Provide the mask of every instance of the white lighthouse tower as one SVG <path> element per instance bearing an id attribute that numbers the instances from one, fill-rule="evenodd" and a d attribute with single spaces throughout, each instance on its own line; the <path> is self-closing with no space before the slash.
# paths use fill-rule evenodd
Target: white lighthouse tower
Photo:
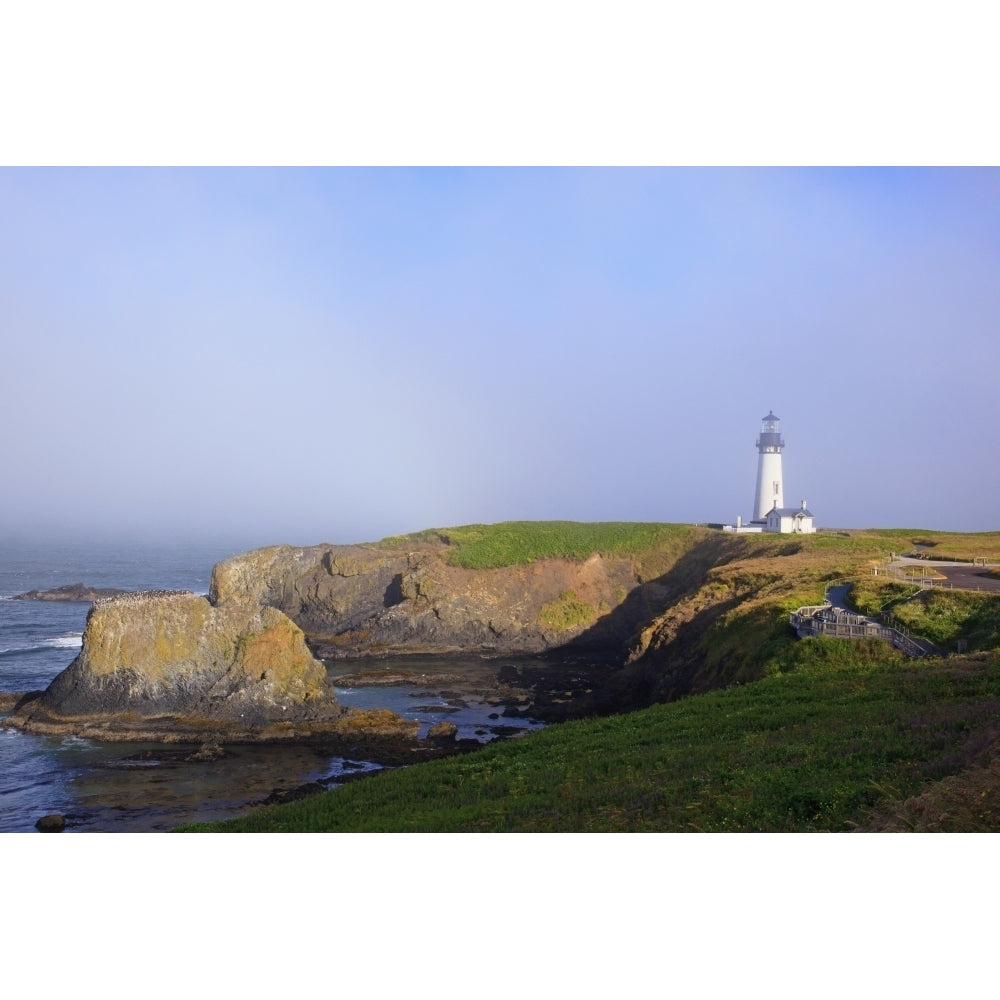
<path id="1" fill-rule="evenodd" d="M 739 516 L 735 525 L 722 525 L 723 530 L 744 533 L 774 532 L 781 533 L 815 533 L 814 518 L 804 499 L 799 508 L 785 508 L 783 494 L 782 451 L 784 444 L 779 429 L 779 418 L 771 411 L 762 420 L 761 432 L 757 440 L 758 458 L 757 479 L 752 520 L 745 524 Z"/>
<path id="2" fill-rule="evenodd" d="M 779 419 L 771 411 L 763 418 L 760 435 L 756 442 L 759 454 L 756 489 L 753 510 L 753 520 L 759 522 L 765 521 L 769 512 L 774 508 L 783 508 L 782 450 L 784 445 L 779 429 Z"/>

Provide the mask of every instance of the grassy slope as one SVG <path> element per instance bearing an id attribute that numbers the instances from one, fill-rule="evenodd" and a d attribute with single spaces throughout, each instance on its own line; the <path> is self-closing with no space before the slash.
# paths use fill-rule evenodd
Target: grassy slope
<path id="1" fill-rule="evenodd" d="M 867 821 L 871 813 L 920 792 L 926 784 L 955 773 L 973 759 L 984 729 L 1000 709 L 1000 658 L 995 656 L 956 664 L 904 664 L 882 647 L 861 648 L 832 640 L 806 640 L 789 672 L 755 683 L 604 719 L 570 722 L 470 754 L 391 772 L 286 806 L 271 807 L 215 828 L 233 831 L 744 831 L 845 830 Z M 993 829 L 997 816 L 981 816 L 979 829 Z"/>
<path id="2" fill-rule="evenodd" d="M 677 661 L 690 664 L 689 689 L 703 695 L 610 718 L 567 723 L 465 756 L 386 774 L 287 806 L 273 807 L 217 828 L 237 830 L 846 830 L 873 814 L 902 816 L 898 803 L 947 776 L 960 783 L 976 753 L 989 755 L 1000 690 L 1000 658 L 996 651 L 976 658 L 910 664 L 885 645 L 791 638 L 786 611 L 803 603 L 818 603 L 829 582 L 870 580 L 870 565 L 918 538 L 934 541 L 931 532 L 851 532 L 792 539 L 787 536 L 723 536 L 681 526 L 560 524 L 477 526 L 419 535 L 447 542 L 454 562 L 525 561 L 558 552 L 567 558 L 586 558 L 594 550 L 626 555 L 676 574 L 686 559 L 711 558 L 718 561 L 678 602 L 650 631 L 646 656 L 653 671 L 675 669 Z M 993 829 L 1000 825 L 1000 800 L 994 816 L 984 795 L 984 814 L 964 813 L 960 829 Z M 987 536 L 961 536 L 962 543 L 1000 560 L 1000 533 Z M 1000 604 L 996 598 L 972 624 L 990 623 Z"/>

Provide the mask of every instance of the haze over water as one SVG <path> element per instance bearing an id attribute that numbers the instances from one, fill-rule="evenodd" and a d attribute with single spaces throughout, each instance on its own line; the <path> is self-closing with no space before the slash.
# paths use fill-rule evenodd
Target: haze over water
<path id="1" fill-rule="evenodd" d="M 522 519 L 730 522 L 751 514 L 759 421 L 771 409 L 783 420 L 786 499 L 807 498 L 820 527 L 912 526 L 952 530 L 995 530 L 1000 467 L 991 461 L 1000 406 L 995 388 L 1000 318 L 1000 173 L 995 169 L 480 169 L 62 169 L 0 168 L 0 310 L 0 422 L 11 431 L 0 437 L 0 537 L 240 539 L 242 548 L 275 543 L 357 542 L 434 526 Z"/>

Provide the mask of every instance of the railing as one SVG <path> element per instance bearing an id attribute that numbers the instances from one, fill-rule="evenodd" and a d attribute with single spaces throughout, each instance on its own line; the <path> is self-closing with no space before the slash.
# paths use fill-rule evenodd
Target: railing
<path id="1" fill-rule="evenodd" d="M 871 575 L 889 577 L 899 582 L 912 584 L 924 588 L 930 588 L 956 590 L 967 590 L 981 592 L 991 592 L 994 588 L 977 584 L 973 585 L 968 582 L 957 584 L 939 575 L 935 576 L 930 576 L 920 572 L 908 572 L 902 566 L 884 565 L 872 566 Z M 978 558 L 968 565 L 978 568 L 993 566 L 990 562 L 982 561 Z M 928 569 L 933 571 L 934 566 L 933 562 L 927 562 Z M 910 564 L 911 571 L 916 564 Z"/>
<path id="2" fill-rule="evenodd" d="M 790 613 L 790 623 L 800 637 L 824 635 L 837 638 L 855 639 L 872 638 L 888 641 L 908 655 L 914 658 L 923 658 L 929 651 L 900 630 L 881 624 L 865 616 L 851 613 L 828 605 L 806 606 Z"/>

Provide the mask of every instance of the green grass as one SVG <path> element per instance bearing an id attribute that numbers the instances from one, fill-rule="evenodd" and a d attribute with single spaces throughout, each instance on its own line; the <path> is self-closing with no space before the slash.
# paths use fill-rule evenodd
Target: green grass
<path id="1" fill-rule="evenodd" d="M 963 638 L 968 644 L 968 650 L 987 650 L 1000 649 L 1000 595 L 966 591 L 935 588 L 921 592 L 915 599 L 893 608 L 893 615 L 911 632 L 924 636 L 943 648 L 953 648 L 956 641 Z"/>
<path id="2" fill-rule="evenodd" d="M 919 585 L 889 580 L 884 577 L 863 577 L 853 581 L 848 596 L 848 601 L 852 608 L 865 615 L 875 616 L 884 610 L 889 611 L 900 603 L 914 596 L 920 589 Z"/>
<path id="3" fill-rule="evenodd" d="M 397 549 L 408 541 L 441 541 L 448 547 L 447 561 L 453 565 L 471 569 L 486 569 L 525 564 L 541 559 L 560 558 L 581 562 L 596 553 L 610 557 L 637 557 L 667 543 L 678 543 L 690 539 L 692 526 L 660 523 L 547 521 L 543 522 L 513 521 L 489 525 L 472 525 L 443 529 L 432 529 L 411 535 L 386 538 L 379 544 Z"/>
<path id="4" fill-rule="evenodd" d="M 1000 595 L 972 591 L 935 588 L 921 590 L 917 585 L 887 580 L 883 577 L 867 577 L 855 581 L 850 592 L 850 604 L 866 615 L 876 615 L 882 610 L 891 612 L 896 624 L 911 633 L 928 639 L 946 649 L 953 649 L 958 640 L 965 640 L 970 651 L 1000 649 Z"/>
<path id="5" fill-rule="evenodd" d="M 972 746 L 995 720 L 1000 704 L 1000 657 L 993 655 L 961 661 L 903 661 L 884 644 L 819 639 L 799 641 L 785 650 L 781 673 L 757 682 L 609 718 L 568 722 L 470 754 L 390 772 L 285 806 L 275 806 L 220 824 L 185 828 L 246 831 L 764 831 L 847 830 L 865 821 L 873 809 L 912 794 L 965 766 Z"/>

